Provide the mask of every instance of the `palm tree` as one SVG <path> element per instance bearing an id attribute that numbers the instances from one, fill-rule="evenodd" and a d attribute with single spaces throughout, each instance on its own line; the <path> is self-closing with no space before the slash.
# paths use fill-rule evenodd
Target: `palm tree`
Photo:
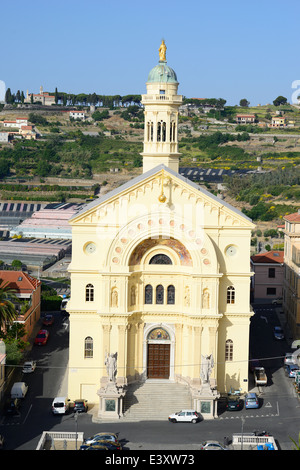
<path id="1" fill-rule="evenodd" d="M 13 301 L 18 302 L 19 300 L 15 294 L 16 290 L 9 287 L 8 282 L 3 282 L 0 286 L 0 329 L 4 327 L 4 329 L 6 324 L 11 324 L 15 320 L 18 315 Z"/>

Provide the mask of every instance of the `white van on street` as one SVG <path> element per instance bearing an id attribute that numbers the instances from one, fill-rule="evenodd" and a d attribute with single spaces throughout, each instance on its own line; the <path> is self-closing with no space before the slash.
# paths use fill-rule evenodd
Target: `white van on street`
<path id="1" fill-rule="evenodd" d="M 69 399 L 65 397 L 55 397 L 52 403 L 52 413 L 55 414 L 66 414 L 69 410 L 70 403 L 70 399 Z"/>
<path id="2" fill-rule="evenodd" d="M 20 398 L 20 399 L 25 397 L 27 393 L 28 389 L 28 385 L 24 382 L 15 382 L 12 387 L 11 392 L 11 398 Z"/>

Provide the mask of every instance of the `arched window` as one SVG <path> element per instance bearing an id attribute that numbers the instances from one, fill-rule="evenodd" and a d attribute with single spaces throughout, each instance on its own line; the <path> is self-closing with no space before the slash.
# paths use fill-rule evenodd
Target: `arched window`
<path id="1" fill-rule="evenodd" d="M 84 343 L 84 358 L 93 358 L 93 338 L 91 337 L 86 337 Z"/>
<path id="2" fill-rule="evenodd" d="M 157 142 L 160 142 L 161 140 L 161 122 L 158 122 L 157 125 Z"/>
<path id="3" fill-rule="evenodd" d="M 149 263 L 150 264 L 170 264 L 168 265 L 172 264 L 172 261 L 167 255 L 163 254 L 157 254 L 152 257 Z"/>
<path id="4" fill-rule="evenodd" d="M 147 138 L 148 142 L 153 141 L 153 122 L 149 121 L 147 124 Z"/>
<path id="5" fill-rule="evenodd" d="M 158 285 L 156 288 L 156 304 L 163 304 L 164 302 L 164 289 L 162 285 Z"/>
<path id="6" fill-rule="evenodd" d="M 227 289 L 227 304 L 234 304 L 235 302 L 235 288 L 233 286 L 229 286 Z"/>
<path id="7" fill-rule="evenodd" d="M 175 304 L 175 287 L 173 285 L 169 285 L 167 289 L 167 304 Z"/>
<path id="8" fill-rule="evenodd" d="M 162 139 L 161 139 L 164 143 L 166 140 L 166 122 L 163 122 L 162 125 Z"/>
<path id="9" fill-rule="evenodd" d="M 162 121 L 159 121 L 157 124 L 157 142 L 165 142 L 166 140 L 166 122 Z"/>
<path id="10" fill-rule="evenodd" d="M 152 304 L 153 300 L 153 290 L 152 286 L 148 284 L 148 285 L 145 286 L 145 304 Z"/>
<path id="11" fill-rule="evenodd" d="M 86 301 L 94 301 L 94 286 L 92 284 L 88 284 L 87 286 L 86 284 L 86 291 L 85 289 L 86 295 Z"/>
<path id="12" fill-rule="evenodd" d="M 175 122 L 171 122 L 170 125 L 170 140 L 171 142 L 175 142 L 175 126 L 176 126 Z"/>
<path id="13" fill-rule="evenodd" d="M 229 340 L 226 341 L 225 346 L 225 361 L 233 361 L 233 341 L 229 339 Z"/>

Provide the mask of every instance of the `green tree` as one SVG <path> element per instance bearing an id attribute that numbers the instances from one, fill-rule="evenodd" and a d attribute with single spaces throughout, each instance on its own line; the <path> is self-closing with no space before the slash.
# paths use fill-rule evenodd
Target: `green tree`
<path id="1" fill-rule="evenodd" d="M 239 105 L 242 107 L 248 107 L 250 103 L 247 99 L 243 98 L 245 99 L 241 99 Z"/>
<path id="2" fill-rule="evenodd" d="M 26 334 L 26 331 L 24 325 L 20 323 L 16 322 L 15 321 L 5 332 L 1 331 L 0 334 L 0 338 L 2 338 L 5 343 L 7 349 L 10 344 L 16 345 L 19 350 L 24 350 L 24 348 L 30 343 L 23 341 L 22 337 L 23 339 Z"/>
<path id="3" fill-rule="evenodd" d="M 282 96 L 278 96 L 273 102 L 274 105 L 277 106 L 283 105 L 287 103 L 287 98 L 286 98 Z"/>
<path id="4" fill-rule="evenodd" d="M 15 306 L 13 302 L 18 302 L 18 298 L 16 296 L 16 290 L 11 288 L 8 282 L 5 283 L 3 280 L 0 286 L 0 329 L 8 324 L 12 324 L 15 319 L 17 318 L 18 314 L 16 310 Z"/>
<path id="5" fill-rule="evenodd" d="M 12 261 L 11 266 L 19 270 L 22 268 L 22 262 L 20 260 L 16 259 Z"/>
<path id="6" fill-rule="evenodd" d="M 13 96 L 11 92 L 11 89 L 9 88 L 7 88 L 5 95 L 5 102 L 8 104 L 12 104 L 14 101 Z"/>

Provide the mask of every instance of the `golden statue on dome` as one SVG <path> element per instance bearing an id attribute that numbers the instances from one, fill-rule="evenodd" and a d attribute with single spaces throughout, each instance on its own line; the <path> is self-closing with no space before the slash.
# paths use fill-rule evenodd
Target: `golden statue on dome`
<path id="1" fill-rule="evenodd" d="M 166 61 L 166 52 L 167 48 L 165 44 L 165 42 L 163 39 L 159 49 L 159 55 L 160 61 Z"/>

